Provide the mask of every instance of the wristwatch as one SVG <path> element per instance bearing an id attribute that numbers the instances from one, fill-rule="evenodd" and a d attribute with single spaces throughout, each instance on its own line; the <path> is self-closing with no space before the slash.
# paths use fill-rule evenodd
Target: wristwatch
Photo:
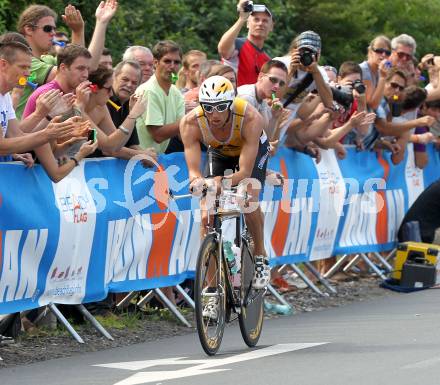
<path id="1" fill-rule="evenodd" d="M 130 131 L 122 125 L 120 125 L 119 128 L 125 135 L 129 135 L 130 133 Z"/>

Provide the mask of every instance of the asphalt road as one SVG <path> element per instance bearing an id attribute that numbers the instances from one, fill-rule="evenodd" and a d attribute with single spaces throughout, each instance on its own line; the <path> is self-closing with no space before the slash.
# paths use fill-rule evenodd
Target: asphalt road
<path id="1" fill-rule="evenodd" d="M 439 290 L 433 289 L 415 293 L 391 296 L 318 312 L 307 313 L 267 321 L 264 326 L 263 334 L 257 349 L 247 349 L 242 341 L 237 326 L 226 329 L 221 351 L 215 358 L 209 358 L 202 352 L 196 333 L 144 344 L 87 354 L 25 366 L 0 370 L 0 385 L 28 385 L 33 384 L 56 385 L 100 384 L 113 385 L 158 384 L 162 385 L 241 384 L 356 385 L 386 384 L 391 385 L 440 384 L 440 321 Z"/>

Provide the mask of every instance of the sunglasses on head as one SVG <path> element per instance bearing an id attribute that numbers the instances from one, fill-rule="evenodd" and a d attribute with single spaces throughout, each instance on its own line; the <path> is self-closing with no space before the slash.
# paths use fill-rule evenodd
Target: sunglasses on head
<path id="1" fill-rule="evenodd" d="M 220 102 L 222 103 L 215 104 L 201 103 L 202 108 L 205 112 L 209 114 L 214 112 L 214 110 L 218 112 L 223 112 L 227 110 L 230 106 L 231 103 L 229 102 Z"/>
<path id="2" fill-rule="evenodd" d="M 397 55 L 399 59 L 408 61 L 413 59 L 412 55 L 409 54 L 404 52 L 398 51 L 400 52 L 396 52 Z"/>
<path id="3" fill-rule="evenodd" d="M 404 87 L 400 85 L 399 84 L 394 82 L 390 82 L 390 86 L 394 89 L 398 89 L 399 91 L 403 91 L 404 89 Z"/>
<path id="4" fill-rule="evenodd" d="M 384 55 L 389 56 L 391 55 L 391 51 L 387 49 L 381 48 L 374 48 L 372 49 L 375 53 L 380 54 L 386 54 Z"/>
<path id="5" fill-rule="evenodd" d="M 271 76 L 269 75 L 267 76 L 269 80 L 270 80 L 272 84 L 278 84 L 281 86 L 279 87 L 284 87 L 286 84 L 286 82 L 274 76 Z"/>
<path id="6" fill-rule="evenodd" d="M 41 28 L 43 31 L 43 32 L 48 33 L 54 32 L 56 31 L 56 27 L 51 25 L 47 25 L 41 26 L 36 25 L 33 27 L 37 28 Z"/>

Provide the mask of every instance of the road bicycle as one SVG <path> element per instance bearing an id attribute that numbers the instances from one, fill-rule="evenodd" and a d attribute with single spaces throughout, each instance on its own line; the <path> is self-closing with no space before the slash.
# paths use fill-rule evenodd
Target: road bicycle
<path id="1" fill-rule="evenodd" d="M 263 322 L 263 299 L 266 289 L 256 290 L 252 288 L 252 281 L 254 273 L 254 258 L 252 254 L 250 245 L 251 241 L 243 219 L 243 215 L 237 201 L 247 202 L 249 197 L 238 194 L 236 189 L 224 191 L 216 197 L 213 206 L 213 211 L 208 220 L 208 232 L 200 246 L 196 268 L 195 288 L 194 292 L 196 321 L 199 338 L 204 351 L 209 355 L 215 355 L 220 347 L 226 323 L 231 322 L 238 318 L 241 333 L 245 343 L 251 348 L 257 344 L 261 334 Z M 235 245 L 240 248 L 241 268 L 237 273 L 233 274 L 227 260 L 223 245 L 222 221 L 235 220 Z M 218 305 L 217 317 L 213 319 L 204 315 L 211 298 L 215 298 Z"/>

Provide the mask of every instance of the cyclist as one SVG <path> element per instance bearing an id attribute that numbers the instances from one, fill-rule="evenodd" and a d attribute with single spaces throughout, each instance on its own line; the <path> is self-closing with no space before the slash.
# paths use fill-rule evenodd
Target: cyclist
<path id="1" fill-rule="evenodd" d="M 254 210 L 244 210 L 246 223 L 254 242 L 255 270 L 252 285 L 254 289 L 262 289 L 268 285 L 270 277 L 270 270 L 264 246 L 263 216 L 258 202 L 259 198 L 259 193 L 264 183 L 269 152 L 269 142 L 263 129 L 264 121 L 255 108 L 244 100 L 236 97 L 234 89 L 230 81 L 221 76 L 212 76 L 203 82 L 199 91 L 199 106 L 184 116 L 180 124 L 180 131 L 184 147 L 185 157 L 188 168 L 190 181 L 190 189 L 194 195 L 200 195 L 205 185 L 218 191 L 224 186 L 235 186 L 242 182 L 250 196 L 250 203 Z M 204 177 L 200 171 L 201 161 L 200 142 L 208 146 L 208 158 L 213 160 L 206 165 Z M 201 203 L 202 213 L 202 234 L 206 233 L 208 214 L 206 200 L 202 199 Z M 226 170 L 236 170 L 232 174 L 224 175 Z M 208 175 L 213 178 L 205 179 Z"/>

